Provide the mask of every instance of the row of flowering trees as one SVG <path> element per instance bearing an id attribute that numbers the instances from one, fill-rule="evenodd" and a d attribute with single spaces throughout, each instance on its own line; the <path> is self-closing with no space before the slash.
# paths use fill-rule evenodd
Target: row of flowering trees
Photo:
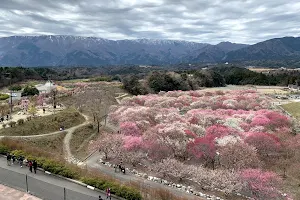
<path id="1" fill-rule="evenodd" d="M 155 95 L 138 96 L 123 100 L 121 105 L 112 107 L 109 116 L 111 122 L 119 125 L 120 133 L 110 134 L 106 133 L 90 145 L 91 149 L 99 149 L 104 152 L 107 159 L 112 158 L 135 166 L 140 163 L 147 165 L 147 170 L 158 173 L 163 177 L 176 178 L 180 181 L 188 178 L 211 189 L 217 188 L 226 192 L 239 192 L 257 199 L 279 199 L 283 198 L 277 187 L 281 181 L 274 172 L 266 172 L 262 170 L 264 159 L 266 157 L 279 155 L 284 145 L 278 136 L 292 133 L 290 119 L 281 113 L 271 110 L 271 104 L 267 97 L 258 94 L 252 91 L 235 91 L 224 93 L 219 91 L 212 93 L 197 91 L 180 92 L 179 90 Z"/>

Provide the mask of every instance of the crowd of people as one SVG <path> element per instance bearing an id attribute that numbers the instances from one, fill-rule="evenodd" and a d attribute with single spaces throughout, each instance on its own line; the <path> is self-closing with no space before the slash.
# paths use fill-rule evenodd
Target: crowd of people
<path id="1" fill-rule="evenodd" d="M 9 118 L 9 115 L 6 115 L 6 118 L 5 116 L 1 116 L 0 118 L 0 122 L 4 122 L 6 119 L 8 122 Z"/>
<path id="2" fill-rule="evenodd" d="M 23 166 L 27 166 L 28 167 L 30 172 L 32 173 L 33 171 L 36 175 L 37 167 L 37 162 L 34 160 L 29 160 L 26 158 L 25 158 L 22 156 L 17 157 L 13 154 L 8 153 L 7 156 L 7 165 L 10 166 L 15 164 L 19 164 L 22 169 Z"/>
<path id="3" fill-rule="evenodd" d="M 36 160 L 30 160 L 22 156 L 18 156 L 18 157 L 13 154 L 8 153 L 7 156 L 7 164 L 8 166 L 15 165 L 19 165 L 22 169 L 24 165 L 25 166 L 28 167 L 30 172 L 32 173 L 33 171 L 36 175 L 37 168 L 37 164 Z M 112 200 L 111 199 L 111 190 L 112 189 L 108 188 L 106 190 L 106 199 Z M 99 200 L 103 200 L 101 196 L 99 196 Z"/>

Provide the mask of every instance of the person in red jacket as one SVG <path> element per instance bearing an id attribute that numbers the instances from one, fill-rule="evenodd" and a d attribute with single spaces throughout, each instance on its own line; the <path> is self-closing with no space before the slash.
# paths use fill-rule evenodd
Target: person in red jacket
<path id="1" fill-rule="evenodd" d="M 31 160 L 28 162 L 29 170 L 32 174 L 32 170 L 33 164 Z"/>

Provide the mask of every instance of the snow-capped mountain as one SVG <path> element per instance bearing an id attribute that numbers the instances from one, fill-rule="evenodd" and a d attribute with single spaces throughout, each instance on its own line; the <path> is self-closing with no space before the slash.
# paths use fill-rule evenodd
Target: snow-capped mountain
<path id="1" fill-rule="evenodd" d="M 68 66 L 96 66 L 110 64 L 170 64 L 193 61 L 200 62 L 214 62 L 220 60 L 220 55 L 229 51 L 226 46 L 230 48 L 238 49 L 245 46 L 232 43 L 220 46 L 208 44 L 184 41 L 147 39 L 127 40 L 111 40 L 93 37 L 70 36 L 62 35 L 49 35 L 45 36 L 13 36 L 0 38 L 0 66 L 57 66 L 61 65 Z M 202 60 L 200 55 L 197 59 L 197 54 L 205 52 L 209 48 L 209 56 Z M 215 58 L 214 52 L 218 53 Z"/>

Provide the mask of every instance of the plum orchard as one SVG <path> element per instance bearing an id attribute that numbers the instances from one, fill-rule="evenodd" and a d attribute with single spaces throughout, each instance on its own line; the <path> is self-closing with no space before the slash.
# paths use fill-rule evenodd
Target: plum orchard
<path id="1" fill-rule="evenodd" d="M 174 177 L 181 181 L 187 178 L 212 189 L 217 188 L 226 192 L 239 192 L 257 199 L 282 199 L 279 190 L 280 180 L 275 173 L 263 171 L 261 167 L 265 157 L 278 155 L 282 148 L 282 144 L 278 136 L 292 133 L 291 120 L 284 115 L 271 109 L 271 104 L 267 97 L 252 91 L 233 91 L 225 93 L 218 91 L 213 93 L 198 91 L 173 91 L 168 93 L 162 92 L 157 95 L 146 95 L 123 99 L 121 105 L 112 107 L 109 116 L 110 121 L 120 126 L 120 133 L 106 134 L 90 144 L 90 148 L 103 150 L 106 156 L 116 160 L 123 161 L 135 167 L 139 162 L 147 166 L 147 171 L 154 171 L 164 177 Z"/>

